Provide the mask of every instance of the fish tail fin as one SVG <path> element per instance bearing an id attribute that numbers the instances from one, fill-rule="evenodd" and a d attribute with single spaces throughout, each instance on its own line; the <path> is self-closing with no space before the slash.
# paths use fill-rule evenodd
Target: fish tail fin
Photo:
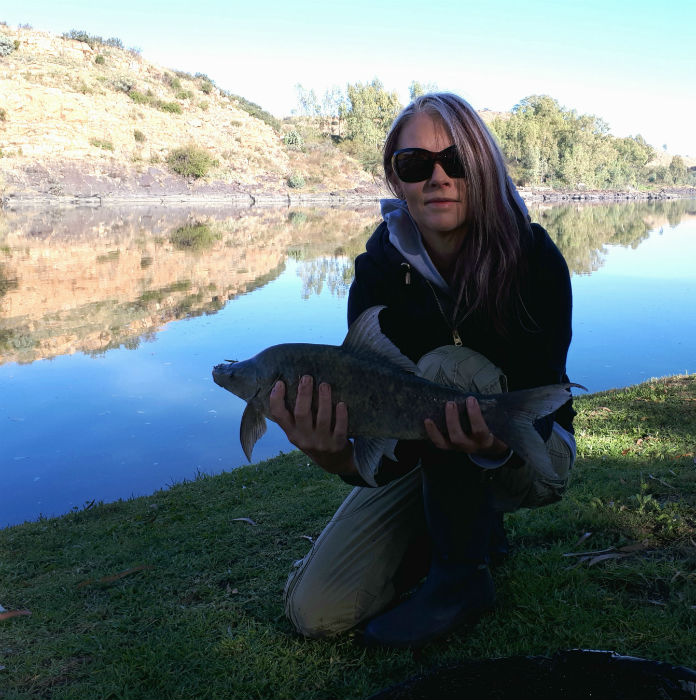
<path id="1" fill-rule="evenodd" d="M 490 422 L 489 425 L 495 434 L 526 461 L 533 465 L 537 471 L 552 479 L 559 478 L 554 470 L 544 441 L 533 425 L 535 421 L 554 412 L 571 398 L 570 387 L 586 388 L 570 382 L 495 395 L 495 399 L 497 419 Z M 489 397 L 483 397 L 483 402 Z"/>

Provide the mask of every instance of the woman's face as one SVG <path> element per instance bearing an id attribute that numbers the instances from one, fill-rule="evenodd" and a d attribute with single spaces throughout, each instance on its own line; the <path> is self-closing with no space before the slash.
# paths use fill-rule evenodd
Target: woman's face
<path id="1" fill-rule="evenodd" d="M 467 202 L 465 180 L 461 178 L 452 178 L 446 173 L 441 164 L 436 162 L 431 177 L 423 181 L 411 183 L 401 181 L 395 173 L 393 183 L 397 192 L 407 203 L 409 211 L 427 243 L 436 244 L 437 239 L 458 237 L 466 233 Z M 418 113 L 411 117 L 401 130 L 395 150 L 406 148 L 420 148 L 435 152 L 441 151 L 454 143 L 442 121 L 425 113 Z"/>

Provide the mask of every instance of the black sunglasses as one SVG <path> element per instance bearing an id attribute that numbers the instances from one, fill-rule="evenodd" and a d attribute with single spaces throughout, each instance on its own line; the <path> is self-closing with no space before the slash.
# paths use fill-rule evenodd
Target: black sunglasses
<path id="1" fill-rule="evenodd" d="M 465 171 L 455 146 L 453 145 L 439 152 L 432 152 L 428 150 L 419 148 L 406 148 L 395 151 L 391 160 L 393 170 L 401 181 L 411 183 L 418 182 L 429 179 L 433 174 L 435 163 L 439 163 L 450 178 L 465 178 Z"/>

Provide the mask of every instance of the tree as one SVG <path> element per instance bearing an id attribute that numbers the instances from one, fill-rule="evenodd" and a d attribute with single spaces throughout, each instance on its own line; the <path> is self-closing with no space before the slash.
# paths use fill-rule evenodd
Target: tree
<path id="1" fill-rule="evenodd" d="M 341 136 L 341 116 L 342 106 L 346 99 L 344 92 L 336 86 L 327 89 L 320 101 L 313 89 L 306 89 L 300 84 L 296 84 L 297 97 L 301 115 L 319 120 L 320 129 L 325 132 L 330 132 L 332 119 L 339 117 L 338 136 Z"/>
<path id="2" fill-rule="evenodd" d="M 669 167 L 669 173 L 674 184 L 677 184 L 686 182 L 688 171 L 683 159 L 681 156 L 674 156 L 671 161 Z"/>
<path id="3" fill-rule="evenodd" d="M 370 83 L 364 83 L 347 84 L 347 100 L 340 108 L 346 124 L 346 139 L 358 141 L 375 148 L 380 148 L 391 124 L 401 109 L 401 105 L 395 91 L 387 92 L 381 82 L 376 78 Z"/>
<path id="4" fill-rule="evenodd" d="M 533 95 L 522 100 L 513 108 L 511 117 L 494 119 L 490 126 L 508 160 L 512 179 L 521 184 L 547 184 L 574 187 L 584 185 L 602 188 L 616 186 L 635 185 L 646 180 L 648 176 L 646 165 L 655 157 L 655 150 L 640 136 L 619 139 L 610 135 L 608 123 L 593 115 L 580 115 L 574 110 L 568 110 L 560 106 L 556 100 L 546 95 Z M 652 182 L 660 175 L 653 173 Z"/>
<path id="5" fill-rule="evenodd" d="M 424 94 L 430 93 L 437 92 L 438 88 L 436 84 L 431 82 L 425 83 L 421 83 L 418 81 L 412 81 L 409 86 L 409 90 L 410 100 L 413 100 L 418 97 Z"/>
<path id="6" fill-rule="evenodd" d="M 313 89 L 305 89 L 299 82 L 295 87 L 296 89 L 298 102 L 302 116 L 315 117 L 321 116 L 321 108 L 315 92 Z"/>

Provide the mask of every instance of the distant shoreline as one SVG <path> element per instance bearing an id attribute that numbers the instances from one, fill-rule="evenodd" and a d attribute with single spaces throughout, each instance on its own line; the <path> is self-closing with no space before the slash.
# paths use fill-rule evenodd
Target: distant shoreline
<path id="1" fill-rule="evenodd" d="M 349 192 L 291 193 L 246 193 L 240 192 L 205 194 L 190 193 L 102 195 L 55 195 L 39 193 L 34 194 L 6 195 L 0 201 L 0 208 L 7 210 L 38 207 L 97 207 L 128 205 L 151 205 L 156 204 L 164 206 L 197 205 L 203 206 L 211 204 L 243 208 L 258 206 L 267 207 L 329 206 L 364 205 L 391 196 L 386 192 Z M 696 188 L 667 188 L 656 191 L 566 191 L 519 188 L 519 192 L 526 203 L 598 203 L 696 198 Z"/>
<path id="2" fill-rule="evenodd" d="M 243 185 L 218 181 L 188 180 L 156 168 L 149 168 L 146 173 L 119 172 L 118 177 L 104 173 L 86 172 L 73 162 L 53 170 L 41 167 L 5 173 L 4 189 L 0 193 L 0 209 L 9 210 L 40 207 L 86 207 L 93 208 L 129 205 L 191 206 L 222 205 L 237 209 L 255 207 L 348 206 L 365 206 L 393 196 L 379 180 L 350 190 L 308 191 L 289 189 L 264 189 L 263 185 Z M 526 203 L 586 203 L 663 200 L 681 198 L 696 198 L 696 187 L 676 186 L 650 190 L 557 190 L 545 187 L 520 187 L 519 192 Z"/>

